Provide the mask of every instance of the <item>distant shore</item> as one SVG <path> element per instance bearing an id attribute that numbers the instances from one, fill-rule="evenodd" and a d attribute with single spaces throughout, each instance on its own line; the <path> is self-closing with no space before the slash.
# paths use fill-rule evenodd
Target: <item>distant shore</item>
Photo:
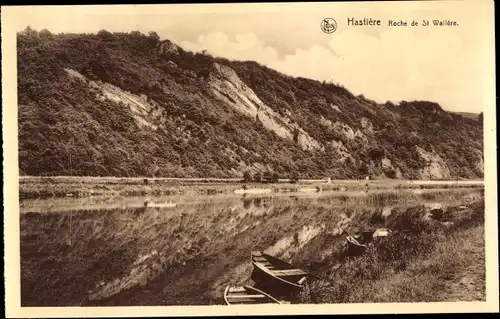
<path id="1" fill-rule="evenodd" d="M 90 182 L 102 181 L 103 182 L 143 182 L 144 180 L 160 182 L 165 182 L 198 183 L 253 183 L 251 182 L 246 182 L 241 178 L 184 178 L 162 177 L 125 177 L 103 176 L 20 176 L 19 179 L 21 182 L 40 181 L 50 181 L 52 180 L 61 182 L 65 181 Z M 455 179 L 445 180 L 411 180 L 389 179 L 360 179 L 338 180 L 333 179 L 329 182 L 333 184 L 338 183 L 377 183 L 396 184 L 400 183 L 417 184 L 482 184 L 485 180 L 459 180 Z M 315 179 L 299 179 L 297 183 L 328 183 L 327 178 L 317 178 Z M 291 183 L 291 179 L 279 179 L 277 183 Z"/>
<path id="2" fill-rule="evenodd" d="M 318 192 L 331 191 L 351 191 L 384 189 L 391 190 L 411 189 L 454 188 L 483 187 L 484 182 L 476 180 L 420 180 L 338 180 L 316 179 L 303 179 L 294 183 L 289 180 L 282 179 L 275 183 L 253 182 L 245 182 L 241 179 L 193 178 L 158 178 L 136 177 L 102 177 L 58 176 L 49 177 L 45 176 L 21 176 L 19 180 L 19 193 L 20 199 L 63 197 L 112 196 L 137 196 L 192 195 L 209 195 L 233 193 L 238 194 L 254 193 L 258 190 L 267 190 L 271 192 L 300 192 L 305 189 Z"/>

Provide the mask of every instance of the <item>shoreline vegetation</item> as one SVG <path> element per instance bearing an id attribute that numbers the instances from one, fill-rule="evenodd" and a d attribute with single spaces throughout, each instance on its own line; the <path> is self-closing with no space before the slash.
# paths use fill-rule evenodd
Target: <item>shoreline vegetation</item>
<path id="1" fill-rule="evenodd" d="M 420 223 L 419 227 L 401 228 L 407 232 L 400 232 L 377 243 L 363 255 L 354 257 L 344 261 L 339 269 L 327 275 L 321 280 L 310 285 L 299 296 L 300 303 L 318 303 L 419 302 L 485 301 L 485 269 L 484 206 L 475 203 L 470 211 L 461 212 L 456 208 L 447 211 L 448 218 L 446 222 L 418 222 L 417 209 L 410 209 L 403 213 L 402 217 L 409 217 L 410 223 Z M 326 262 L 332 264 L 336 262 L 333 258 Z"/>
<path id="2" fill-rule="evenodd" d="M 483 188 L 483 180 L 340 180 L 318 179 L 291 180 L 280 179 L 268 182 L 245 181 L 244 179 L 178 178 L 151 178 L 101 177 L 59 176 L 48 177 L 44 176 L 21 176 L 19 180 L 19 199 L 42 199 L 68 197 L 108 196 L 159 196 L 182 195 L 210 195 L 238 193 L 244 194 L 266 190 L 272 193 L 281 193 L 288 192 L 292 193 L 304 191 L 309 192 L 341 192 L 358 191 L 430 189 L 471 188 Z"/>

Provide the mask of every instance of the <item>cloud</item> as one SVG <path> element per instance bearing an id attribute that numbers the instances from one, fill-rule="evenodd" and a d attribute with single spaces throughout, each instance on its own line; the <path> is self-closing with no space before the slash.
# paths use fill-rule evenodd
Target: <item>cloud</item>
<path id="1" fill-rule="evenodd" d="M 340 82 L 357 93 L 361 93 L 379 101 L 387 100 L 422 99 L 438 99 L 449 104 L 449 96 L 436 96 L 435 89 L 446 89 L 454 86 L 458 89 L 462 84 L 466 90 L 468 80 L 464 83 L 456 82 L 464 76 L 455 77 L 457 72 L 462 66 L 456 62 L 461 52 L 461 42 L 451 33 L 442 34 L 438 32 L 416 35 L 406 28 L 386 31 L 380 34 L 379 38 L 361 34 L 351 31 L 347 31 L 332 39 L 328 46 L 340 56 L 334 57 L 333 68 L 337 73 L 334 77 Z"/>
<path id="2" fill-rule="evenodd" d="M 481 98 L 477 79 L 482 77 L 482 69 L 476 58 L 460 39 L 459 35 L 448 30 L 416 33 L 407 28 L 395 28 L 380 32 L 378 37 L 351 30 L 337 33 L 326 45 L 313 45 L 307 49 L 298 49 L 293 53 L 280 57 L 276 48 L 267 44 L 253 33 L 238 34 L 232 41 L 224 32 L 216 32 L 200 37 L 194 42 L 185 41 L 179 44 L 187 50 L 200 51 L 205 49 L 214 55 L 237 60 L 254 60 L 286 74 L 340 83 L 355 94 L 360 94 L 379 102 L 409 100 L 431 100 L 440 103 L 445 109 L 481 112 Z"/>
<path id="3" fill-rule="evenodd" d="M 270 63 L 278 58 L 278 53 L 276 49 L 266 44 L 253 33 L 248 33 L 236 35 L 235 40 L 231 41 L 229 37 L 224 32 L 216 32 L 201 36 L 194 42 L 182 41 L 179 45 L 187 50 L 198 51 L 206 50 L 213 55 L 225 57 L 229 59 L 240 60 L 254 60 L 264 64 Z"/>
<path id="4" fill-rule="evenodd" d="M 375 101 L 423 99 L 436 101 L 449 110 L 481 112 L 483 107 L 484 83 L 490 57 L 493 39 L 491 32 L 491 6 L 456 4 L 450 6 L 430 1 L 425 3 L 391 3 L 389 7 L 365 3 L 333 4 L 277 4 L 217 5 L 193 6 L 189 5 L 115 6 L 17 7 L 9 10 L 17 12 L 17 18 L 12 25 L 20 31 L 28 25 L 38 30 L 46 28 L 53 32 L 96 32 L 102 29 L 118 32 L 127 32 L 138 30 L 146 34 L 151 30 L 157 31 L 161 38 L 171 40 L 188 50 L 199 51 L 206 49 L 214 55 L 240 60 L 253 60 L 288 74 L 322 80 L 332 80 L 343 85 L 357 95 L 361 93 Z M 347 17 L 374 17 L 384 22 L 390 19 L 417 20 L 454 19 L 459 23 L 460 27 L 352 27 L 347 25 Z M 325 34 L 320 30 L 319 23 L 326 15 L 337 19 L 338 29 L 334 34 Z"/>

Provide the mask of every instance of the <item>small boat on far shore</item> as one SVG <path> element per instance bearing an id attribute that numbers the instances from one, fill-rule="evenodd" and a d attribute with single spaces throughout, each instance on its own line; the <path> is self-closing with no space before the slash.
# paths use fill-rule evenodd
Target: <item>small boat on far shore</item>
<path id="1" fill-rule="evenodd" d="M 283 303 L 270 295 L 254 287 L 248 286 L 233 287 L 227 286 L 224 293 L 224 299 L 227 305 L 233 305 L 256 304 L 279 304 Z"/>
<path id="2" fill-rule="evenodd" d="M 157 203 L 148 201 L 147 200 L 144 204 L 145 207 L 154 208 L 174 208 L 178 205 L 177 204 L 171 201 L 161 203 Z"/>

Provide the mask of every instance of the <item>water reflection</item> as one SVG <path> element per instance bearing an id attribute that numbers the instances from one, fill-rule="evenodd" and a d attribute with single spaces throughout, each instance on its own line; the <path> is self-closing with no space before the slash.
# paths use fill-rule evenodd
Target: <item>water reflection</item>
<path id="1" fill-rule="evenodd" d="M 251 198 L 245 198 L 245 196 L 242 200 L 244 208 L 247 209 L 251 208 L 253 201 Z"/>
<path id="2" fill-rule="evenodd" d="M 262 205 L 262 198 L 258 197 L 259 198 L 254 198 L 253 202 L 255 207 L 260 208 Z"/>
<path id="3" fill-rule="evenodd" d="M 308 243 L 322 232 L 325 228 L 325 223 L 317 226 L 307 225 L 303 225 L 301 229 L 292 235 L 284 237 L 277 242 L 273 245 L 269 247 L 265 250 L 266 253 L 271 255 L 278 256 L 285 260 L 291 261 L 290 259 L 301 249 Z"/>
<path id="4" fill-rule="evenodd" d="M 252 205 L 256 207 L 265 206 L 271 201 L 276 198 L 286 198 L 296 200 L 300 198 L 322 198 L 335 197 L 339 198 L 360 197 L 365 197 L 371 194 L 384 193 L 388 190 L 384 190 L 336 191 L 319 191 L 312 189 L 297 189 L 293 192 L 277 192 L 279 193 L 267 192 L 241 193 L 240 195 L 230 194 L 198 195 L 156 196 L 136 196 L 132 197 L 110 196 L 93 196 L 81 198 L 70 197 L 39 199 L 26 199 L 20 201 L 20 212 L 36 212 L 40 213 L 61 211 L 90 210 L 133 209 L 142 207 L 146 207 L 164 209 L 173 208 L 184 205 L 225 201 L 235 201 L 241 199 L 245 208 L 249 209 Z M 453 192 L 453 189 L 413 189 L 405 191 L 417 195 L 423 195 L 435 192 Z M 465 191 L 475 189 L 469 189 L 461 188 Z"/>

